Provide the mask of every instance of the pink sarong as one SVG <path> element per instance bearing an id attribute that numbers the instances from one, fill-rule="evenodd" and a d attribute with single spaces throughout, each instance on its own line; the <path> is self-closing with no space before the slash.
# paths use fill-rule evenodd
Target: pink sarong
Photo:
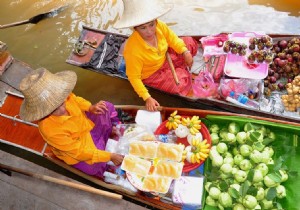
<path id="1" fill-rule="evenodd" d="M 192 80 L 190 72 L 189 72 L 184 60 L 183 55 L 176 53 L 173 49 L 169 48 L 168 51 L 172 60 L 178 79 L 180 85 L 176 85 L 174 78 L 172 74 L 170 66 L 167 60 L 164 63 L 161 68 L 149 77 L 142 82 L 148 86 L 153 87 L 166 92 L 176 94 L 183 95 L 187 95 L 191 89 L 192 85 Z M 182 37 L 182 38 L 193 57 L 196 55 L 198 49 L 198 45 L 196 41 L 191 37 Z"/>

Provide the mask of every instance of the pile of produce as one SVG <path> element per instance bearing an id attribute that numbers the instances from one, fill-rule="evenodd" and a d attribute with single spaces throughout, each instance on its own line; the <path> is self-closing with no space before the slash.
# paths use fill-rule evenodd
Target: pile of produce
<path id="1" fill-rule="evenodd" d="M 298 76 L 296 76 L 293 81 L 287 84 L 286 85 L 287 93 L 286 95 L 282 95 L 281 98 L 286 110 L 289 111 L 295 112 L 299 107 L 300 109 L 300 75 Z"/>
<path id="2" fill-rule="evenodd" d="M 205 161 L 208 156 L 210 150 L 210 146 L 211 146 L 207 141 L 207 139 L 203 139 L 203 137 L 200 131 L 201 127 L 201 121 L 198 116 L 186 117 L 179 116 L 177 110 L 170 115 L 166 124 L 166 127 L 170 130 L 174 130 L 177 137 L 182 138 L 187 138 L 187 142 L 191 145 L 185 147 L 185 149 L 183 153 L 183 161 L 186 160 L 190 163 L 200 163 L 201 161 Z"/>
<path id="3" fill-rule="evenodd" d="M 223 47 L 223 51 L 227 53 L 237 54 L 241 56 L 247 55 L 246 54 L 247 45 L 243 43 L 236 42 L 236 41 L 229 40 L 227 41 L 226 41 Z"/>
<path id="4" fill-rule="evenodd" d="M 277 138 L 275 132 L 269 129 L 264 126 L 248 122 L 242 125 L 235 122 L 231 122 L 222 126 L 213 123 L 209 127 L 213 145 L 209 154 L 209 171 L 206 172 L 207 181 L 205 187 L 207 194 L 205 202 L 207 205 L 215 207 L 219 209 L 232 209 L 236 210 L 253 209 L 283 209 L 280 202 L 287 196 L 285 182 L 291 177 L 290 172 L 285 164 L 285 157 L 276 155 L 276 151 L 273 144 Z"/>
<path id="5" fill-rule="evenodd" d="M 264 83 L 266 88 L 265 91 L 265 95 L 270 95 L 272 91 L 277 90 L 285 90 L 285 85 L 292 82 L 295 77 L 300 74 L 300 39 L 295 37 L 290 40 L 286 40 L 284 39 L 279 41 L 273 45 L 272 52 L 274 56 L 274 60 L 269 66 L 268 76 L 265 78 Z"/>
<path id="6" fill-rule="evenodd" d="M 273 60 L 273 55 L 270 49 L 272 48 L 273 44 L 272 39 L 267 35 L 265 35 L 261 37 L 251 37 L 249 40 L 249 50 L 252 52 L 248 55 L 247 59 L 250 64 L 257 62 L 258 63 L 266 62 L 267 63 L 271 63 Z"/>

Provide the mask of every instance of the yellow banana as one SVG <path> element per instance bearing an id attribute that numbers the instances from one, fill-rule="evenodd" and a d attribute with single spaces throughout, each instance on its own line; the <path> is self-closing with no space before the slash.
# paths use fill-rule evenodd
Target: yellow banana
<path id="1" fill-rule="evenodd" d="M 185 155 L 183 155 L 181 161 L 184 162 L 187 156 Z"/>
<path id="2" fill-rule="evenodd" d="M 169 130 L 170 126 L 169 120 L 166 124 L 166 126 Z"/>
<path id="3" fill-rule="evenodd" d="M 194 124 L 194 126 L 193 127 L 199 130 L 201 129 L 201 125 L 199 124 Z"/>
<path id="4" fill-rule="evenodd" d="M 181 122 L 181 116 L 179 115 L 177 115 L 177 111 L 176 109 L 173 113 L 172 112 L 168 118 L 168 122 L 167 120 L 166 126 L 169 130 L 174 129 L 176 129 Z"/>
<path id="5" fill-rule="evenodd" d="M 194 147 L 195 145 L 197 148 L 200 142 L 200 140 L 199 139 L 195 139 Z"/>
<path id="6" fill-rule="evenodd" d="M 190 130 L 190 134 L 191 132 L 194 136 L 196 133 L 199 133 L 199 130 L 194 127 L 192 127 L 188 130 Z"/>
<path id="7" fill-rule="evenodd" d="M 183 125 L 187 125 L 187 118 L 182 118 L 181 121 L 182 119 L 182 123 Z"/>
<path id="8" fill-rule="evenodd" d="M 199 152 L 201 158 L 207 158 L 208 157 L 208 153 L 205 153 Z"/>
<path id="9" fill-rule="evenodd" d="M 192 146 L 195 146 L 195 142 L 196 140 L 193 136 L 192 141 Z"/>
<path id="10" fill-rule="evenodd" d="M 175 122 L 179 124 L 182 122 L 178 119 L 174 119 L 174 123 Z"/>
<path id="11" fill-rule="evenodd" d="M 195 122 L 199 120 L 199 116 L 193 116 L 191 119 L 192 122 Z"/>
<path id="12" fill-rule="evenodd" d="M 203 153 L 207 153 L 208 154 L 210 150 L 211 149 L 202 149 L 202 147 L 200 151 Z"/>
<path id="13" fill-rule="evenodd" d="M 192 148 L 191 152 L 192 152 L 190 160 L 191 163 L 200 163 L 200 162 L 205 160 L 209 156 L 210 148 L 210 144 L 208 144 L 206 139 L 202 141 L 196 138 L 192 138 L 192 140 L 191 144 Z"/>
<path id="14" fill-rule="evenodd" d="M 176 109 L 174 112 L 169 115 L 173 117 L 176 116 L 178 111 Z"/>
<path id="15" fill-rule="evenodd" d="M 203 145 L 200 146 L 202 150 L 203 148 L 204 150 L 209 148 L 211 146 L 208 144 Z"/>
<path id="16" fill-rule="evenodd" d="M 195 156 L 196 158 L 195 154 L 192 154 L 191 158 L 193 164 L 194 163 L 196 162 Z"/>

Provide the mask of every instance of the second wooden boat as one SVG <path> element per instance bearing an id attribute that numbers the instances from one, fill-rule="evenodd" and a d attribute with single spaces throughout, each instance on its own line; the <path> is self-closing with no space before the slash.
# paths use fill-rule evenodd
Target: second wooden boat
<path id="1" fill-rule="evenodd" d="M 112 35 L 124 40 L 128 38 L 127 36 L 93 28 L 85 26 L 83 26 L 80 36 L 72 52 L 66 61 L 67 63 L 97 72 L 109 76 L 127 80 L 124 70 L 124 64 L 122 60 L 122 53 L 124 44 L 121 44 L 121 46 L 117 52 L 112 52 L 108 55 L 111 64 L 104 69 L 98 69 L 88 64 L 93 58 L 94 53 L 101 44 L 105 37 Z M 300 122 L 300 117 L 299 112 L 289 112 L 277 111 L 272 109 L 267 111 L 262 109 L 238 105 L 229 102 L 220 96 L 214 97 L 199 97 L 194 94 L 193 91 L 186 96 L 175 95 L 149 87 L 150 90 L 160 91 L 162 94 L 166 94 L 180 99 L 185 102 L 186 106 L 193 108 L 198 108 L 222 111 L 226 111 L 257 116 L 262 116 L 277 119 L 295 122 Z M 279 34 L 268 35 L 273 38 L 274 43 L 284 38 L 287 39 L 291 39 L 297 35 Z M 193 38 L 199 42 L 199 47 L 203 44 L 199 41 L 204 35 L 200 36 L 193 36 Z M 99 59 L 99 66 L 103 60 Z M 278 99 L 273 103 L 279 103 Z M 192 78 L 196 78 L 195 74 Z M 216 55 L 216 60 L 219 58 Z M 92 61 L 97 63 L 97 60 Z M 218 65 L 217 62 L 213 65 Z M 260 95 L 264 94 L 261 91 Z"/>

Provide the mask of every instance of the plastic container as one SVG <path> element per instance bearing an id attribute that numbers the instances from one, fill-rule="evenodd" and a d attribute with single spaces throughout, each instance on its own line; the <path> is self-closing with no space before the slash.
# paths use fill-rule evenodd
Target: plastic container
<path id="1" fill-rule="evenodd" d="M 245 56 L 240 56 L 235 54 L 229 53 L 227 54 L 227 58 L 225 63 L 224 72 L 227 76 L 237 78 L 261 79 L 264 79 L 268 74 L 268 68 L 269 64 L 265 62 L 261 63 L 254 63 L 252 64 L 248 63 L 248 61 L 247 56 L 250 54 L 251 50 L 249 50 L 249 38 L 254 37 L 258 38 L 266 34 L 262 33 L 256 32 L 234 32 L 236 33 L 232 33 L 229 37 L 229 40 L 239 42 L 237 43 L 242 43 L 247 45 L 247 52 Z"/>
<path id="2" fill-rule="evenodd" d="M 259 103 L 256 101 L 250 99 L 246 96 L 242 94 L 237 94 L 233 91 L 232 90 L 227 98 L 226 96 L 226 100 L 237 105 L 239 105 L 247 107 L 251 107 L 257 109 L 259 108 Z"/>
<path id="3" fill-rule="evenodd" d="M 223 50 L 223 45 L 228 39 L 228 35 L 226 34 L 216 34 L 218 35 L 214 35 L 203 37 L 200 40 L 200 41 L 204 50 L 203 55 L 203 56 L 207 56 L 218 55 L 226 54 Z"/>
<path id="4" fill-rule="evenodd" d="M 170 131 L 169 133 L 165 134 L 156 134 L 155 137 L 158 141 L 165 143 L 176 143 L 177 139 L 177 137 L 175 133 L 175 132 Z"/>

